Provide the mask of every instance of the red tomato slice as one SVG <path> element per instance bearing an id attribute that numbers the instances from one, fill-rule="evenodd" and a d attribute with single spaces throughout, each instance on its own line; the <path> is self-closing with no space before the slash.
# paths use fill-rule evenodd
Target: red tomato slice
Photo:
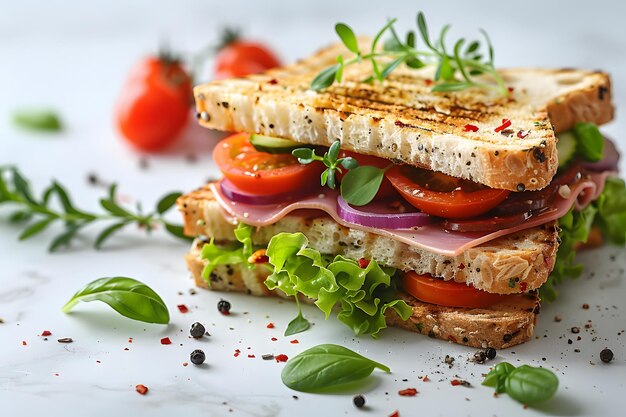
<path id="1" fill-rule="evenodd" d="M 257 151 L 249 141 L 250 135 L 246 133 L 239 133 L 228 137 L 217 144 L 213 153 L 213 158 L 219 170 L 236 186 L 243 191 L 258 195 L 268 195 L 299 190 L 320 184 L 320 176 L 325 166 L 317 161 L 307 165 L 302 165 L 290 154 L 271 154 Z"/>
<path id="2" fill-rule="evenodd" d="M 386 159 L 373 156 L 360 154 L 353 152 L 341 150 L 339 158 L 351 157 L 357 160 L 360 166 L 374 166 L 383 169 L 392 163 L 392 162 Z M 376 193 L 375 199 L 386 199 L 399 198 L 398 193 L 387 178 L 384 178 L 377 194 Z M 342 173 L 337 172 L 337 178 L 340 182 L 347 171 L 342 166 Z"/>
<path id="3" fill-rule="evenodd" d="M 414 272 L 410 272 L 403 275 L 401 286 L 406 292 L 423 302 L 445 306 L 455 307 L 482 308 L 490 306 L 507 300 L 508 295 L 495 294 L 477 289 L 470 285 L 434 278 L 429 275 L 420 275 Z"/>
<path id="4" fill-rule="evenodd" d="M 394 166 L 386 172 L 386 176 L 394 186 L 410 204 L 428 214 L 446 218 L 470 218 L 486 213 L 506 199 L 510 191 L 489 188 L 471 181 L 457 178 L 444 174 L 424 169 L 406 165 Z"/>

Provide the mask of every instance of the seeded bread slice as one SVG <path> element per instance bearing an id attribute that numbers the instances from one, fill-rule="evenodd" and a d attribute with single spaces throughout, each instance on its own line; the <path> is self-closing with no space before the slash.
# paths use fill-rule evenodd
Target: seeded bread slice
<path id="1" fill-rule="evenodd" d="M 386 237 L 341 226 L 321 211 L 308 211 L 301 214 L 289 215 L 274 224 L 257 229 L 253 235 L 253 242 L 258 245 L 266 245 L 273 236 L 281 232 L 302 232 L 309 238 L 309 245 L 322 253 L 343 255 L 353 259 L 365 258 L 406 271 L 415 271 L 421 274 L 427 273 L 449 280 L 471 284 L 475 287 L 493 293 L 509 294 L 539 288 L 546 280 L 553 268 L 558 247 L 558 231 L 553 222 L 537 227 L 505 236 L 470 249 L 456 257 L 440 255 L 407 245 Z M 184 217 L 185 234 L 192 237 L 205 236 L 223 242 L 234 241 L 234 226 L 225 220 L 220 207 L 209 188 L 206 186 L 179 198 L 177 204 Z"/>
<path id="2" fill-rule="evenodd" d="M 384 82 L 362 83 L 371 73 L 371 64 L 366 62 L 346 67 L 342 83 L 319 92 L 309 90 L 310 82 L 323 68 L 335 64 L 337 55 L 351 56 L 344 46 L 338 44 L 320 51 L 309 58 L 292 65 L 243 78 L 215 81 L 194 87 L 199 123 L 205 127 L 228 131 L 255 133 L 290 139 L 303 143 L 327 146 L 339 138 L 344 149 L 424 167 L 457 177 L 469 179 L 491 187 L 516 191 L 541 189 L 549 184 L 558 167 L 555 133 L 569 130 L 578 121 L 589 121 L 600 125 L 613 119 L 610 78 L 606 73 L 571 69 L 556 70 L 527 68 L 501 70 L 501 75 L 512 90 L 508 98 L 494 92 L 475 88 L 453 93 L 431 93 L 434 70 L 429 67 L 418 70 L 401 67 L 391 73 Z M 476 126 L 477 132 L 467 130 L 466 125 Z M 503 125 L 503 119 L 510 119 L 510 126 Z"/>
<path id="3" fill-rule="evenodd" d="M 506 348 L 525 342 L 531 338 L 537 315 L 540 309 L 539 302 L 536 293 L 510 295 L 505 302 L 487 308 L 479 309 L 445 307 L 421 302 L 402 291 L 399 296 L 411 306 L 414 314 L 405 322 L 390 309 L 387 315 L 387 323 L 411 331 L 473 347 L 492 347 L 498 349 Z M 286 298 L 280 290 L 269 291 L 264 283 L 268 273 L 266 268 L 260 266 L 250 269 L 236 265 L 221 265 L 215 268 L 210 277 L 210 285 L 200 276 L 205 263 L 200 258 L 200 249 L 204 242 L 197 240 L 193 245 L 191 250 L 186 256 L 186 262 L 196 284 L 200 287 L 218 291 L 242 292 L 259 296 L 275 296 Z M 310 298 L 301 301 L 311 302 Z"/>

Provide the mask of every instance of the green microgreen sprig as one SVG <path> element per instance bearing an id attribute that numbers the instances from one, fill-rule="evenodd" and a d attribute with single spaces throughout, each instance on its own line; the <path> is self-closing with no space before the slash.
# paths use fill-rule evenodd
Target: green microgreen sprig
<path id="1" fill-rule="evenodd" d="M 340 146 L 340 140 L 335 140 L 326 153 L 322 156 L 317 155 L 314 149 L 308 148 L 299 148 L 292 151 L 292 155 L 298 159 L 299 163 L 304 164 L 308 164 L 314 161 L 321 161 L 327 168 L 321 173 L 321 185 L 324 186 L 328 185 L 328 188 L 335 189 L 336 185 L 336 172 L 342 173 L 340 166 L 348 170 L 358 167 L 358 162 L 353 157 L 347 157 L 339 158 Z"/>
<path id="2" fill-rule="evenodd" d="M 394 27 L 397 19 L 391 19 L 378 32 L 373 39 L 368 52 L 364 53 L 360 50 L 357 39 L 352 29 L 344 23 L 338 23 L 335 27 L 335 31 L 348 50 L 356 55 L 348 60 L 339 54 L 337 63 L 321 71 L 311 82 L 311 89 L 320 91 L 343 79 L 344 67 L 360 62 L 370 60 L 373 74 L 362 82 L 382 81 L 392 72 L 402 64 L 415 69 L 421 68 L 427 65 L 436 65 L 433 92 L 449 92 L 460 91 L 472 87 L 495 91 L 504 96 L 509 94 L 508 88 L 494 66 L 494 52 L 490 38 L 484 30 L 480 30 L 486 46 L 486 52 L 482 51 L 481 40 L 475 40 L 468 43 L 464 37 L 455 42 L 452 53 L 448 52 L 445 38 L 450 28 L 450 24 L 443 27 L 437 40 L 431 40 L 424 15 L 420 11 L 417 16 L 417 32 L 421 37 L 422 49 L 417 49 L 417 37 L 415 31 L 409 31 L 404 40 L 400 38 Z M 379 44 L 384 34 L 391 34 L 380 49 Z M 486 76 L 479 79 L 479 75 Z"/>
<path id="3" fill-rule="evenodd" d="M 177 198 L 182 194 L 177 192 L 169 193 L 159 200 L 154 210 L 144 214 L 140 203 L 136 204 L 136 210 L 132 211 L 119 205 L 116 193 L 117 189 L 116 184 L 110 186 L 108 196 L 100 200 L 100 205 L 106 213 L 93 213 L 77 208 L 72 201 L 67 190 L 59 183 L 55 181 L 45 189 L 40 198 L 36 197 L 31 188 L 29 183 L 16 167 L 0 167 L 0 205 L 11 205 L 18 208 L 8 219 L 13 223 L 27 223 L 18 240 L 25 240 L 33 237 L 42 232 L 54 223 L 62 223 L 65 230 L 54 238 L 49 246 L 49 251 L 53 252 L 70 245 L 72 241 L 79 237 L 79 232 L 87 226 L 99 221 L 107 221 L 112 222 L 95 238 L 94 245 L 97 250 L 114 234 L 130 224 L 134 224 L 143 229 L 149 234 L 160 224 L 172 235 L 182 239 L 189 239 L 184 235 L 182 226 L 170 223 L 164 219 L 164 214 L 173 207 Z M 57 201 L 57 205 L 52 204 L 53 199 Z"/>

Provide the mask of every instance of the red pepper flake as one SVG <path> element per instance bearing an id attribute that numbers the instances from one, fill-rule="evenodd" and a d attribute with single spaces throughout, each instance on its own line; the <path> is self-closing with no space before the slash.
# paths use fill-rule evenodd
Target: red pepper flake
<path id="1" fill-rule="evenodd" d="M 297 344 L 300 342 L 296 339 L 294 339 L 289 342 L 292 344 Z"/>
<path id="2" fill-rule="evenodd" d="M 184 362 L 181 364 L 185 367 L 189 366 L 188 365 L 188 362 Z"/>
<path id="3" fill-rule="evenodd" d="M 275 337 L 272 337 L 271 340 L 272 341 L 276 341 L 279 340 Z"/>
<path id="4" fill-rule="evenodd" d="M 429 86 L 433 84 L 433 80 L 429 79 L 425 79 L 424 81 L 427 86 Z"/>
<path id="5" fill-rule="evenodd" d="M 451 382 L 452 387 L 453 386 L 456 386 L 461 385 L 461 381 L 457 379 L 453 379 Z"/>
<path id="6" fill-rule="evenodd" d="M 268 323 L 266 327 L 270 329 L 275 328 L 275 327 L 274 323 L 270 322 L 271 323 Z"/>
<path id="7" fill-rule="evenodd" d="M 170 337 L 165 337 L 160 340 L 160 343 L 163 345 L 170 345 L 172 343 L 170 339 L 168 338 Z"/>
<path id="8" fill-rule="evenodd" d="M 286 362 L 288 360 L 288 356 L 284 354 L 278 354 L 280 355 L 276 355 L 275 358 L 277 362 Z"/>
<path id="9" fill-rule="evenodd" d="M 189 310 L 186 305 L 182 304 L 181 305 L 177 305 L 178 310 L 182 313 L 184 314 L 189 312 Z"/>
<path id="10" fill-rule="evenodd" d="M 519 130 L 517 133 L 517 137 L 521 139 L 524 139 L 530 134 L 530 130 L 526 130 L 526 131 Z"/>
<path id="11" fill-rule="evenodd" d="M 270 79 L 267 83 L 271 85 L 274 85 L 278 83 L 278 80 L 274 79 Z"/>
<path id="12" fill-rule="evenodd" d="M 419 392 L 414 388 L 409 388 L 405 389 L 398 391 L 398 394 L 402 396 L 414 396 Z"/>
<path id="13" fill-rule="evenodd" d="M 430 380 L 427 375 L 422 379 L 424 383 L 425 382 L 431 381 Z"/>
<path id="14" fill-rule="evenodd" d="M 142 384 L 137 384 L 135 388 L 138 393 L 142 395 L 144 395 L 148 392 L 149 388 Z"/>
<path id="15" fill-rule="evenodd" d="M 494 129 L 494 132 L 498 133 L 511 126 L 512 123 L 510 119 L 503 118 L 502 120 L 502 124 Z"/>
<path id="16" fill-rule="evenodd" d="M 248 354 L 248 356 L 247 354 L 248 358 L 255 358 L 255 355 L 253 354 Z"/>
<path id="17" fill-rule="evenodd" d="M 458 268 L 459 270 L 463 270 L 465 269 L 465 265 L 462 263 L 460 264 L 459 264 Z"/>
<path id="18" fill-rule="evenodd" d="M 128 340 L 128 343 L 133 343 L 133 339 L 131 336 Z"/>
<path id="19" fill-rule="evenodd" d="M 471 124 L 466 124 L 464 127 L 464 132 L 476 132 L 480 129 L 476 126 Z"/>
<path id="20" fill-rule="evenodd" d="M 234 357 L 238 357 L 240 355 L 241 351 L 239 349 L 235 349 L 234 356 Z"/>
<path id="21" fill-rule="evenodd" d="M 400 127 L 404 127 L 407 125 L 401 121 L 395 121 L 394 125 Z"/>
<path id="22" fill-rule="evenodd" d="M 525 292 L 527 288 L 528 285 L 527 282 L 521 282 L 519 285 L 521 292 Z"/>
<path id="23" fill-rule="evenodd" d="M 371 261 L 364 258 L 360 258 L 358 261 L 358 266 L 362 269 L 363 269 L 367 268 L 370 262 Z"/>
<path id="24" fill-rule="evenodd" d="M 400 417 L 399 413 L 400 412 L 397 411 L 393 412 L 393 413 L 388 416 L 390 417 Z"/>
<path id="25" fill-rule="evenodd" d="M 27 346 L 27 342 L 26 341 L 22 341 L 22 345 L 25 346 Z"/>
<path id="26" fill-rule="evenodd" d="M 41 336 L 50 336 L 53 334 L 48 330 L 44 330 L 41 334 Z"/>
<path id="27" fill-rule="evenodd" d="M 512 93 L 514 91 L 514 87 L 509 87 L 507 88 L 509 93 Z"/>

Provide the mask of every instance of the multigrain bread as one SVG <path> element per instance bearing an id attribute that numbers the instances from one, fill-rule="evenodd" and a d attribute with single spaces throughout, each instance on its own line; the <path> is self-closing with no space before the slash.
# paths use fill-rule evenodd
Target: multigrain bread
<path id="1" fill-rule="evenodd" d="M 470 249 L 457 256 L 446 256 L 433 253 L 378 235 L 341 226 L 322 212 L 307 211 L 305 215 L 288 215 L 275 224 L 256 229 L 251 238 L 256 245 L 266 245 L 273 236 L 281 232 L 302 232 L 308 237 L 310 247 L 327 254 L 340 254 L 353 259 L 374 259 L 381 264 L 397 268 L 403 271 L 415 271 L 421 274 L 428 274 L 470 284 L 477 288 L 494 293 L 508 294 L 520 292 L 520 288 L 531 290 L 538 288 L 545 282 L 553 267 L 558 246 L 558 230 L 553 222 L 541 226 L 507 235 Z M 213 238 L 220 243 L 234 241 L 234 226 L 225 219 L 219 205 L 208 185 L 179 198 L 177 204 L 183 216 L 186 235 Z"/>
<path id="2" fill-rule="evenodd" d="M 194 87 L 199 122 L 206 127 L 228 131 L 241 131 L 291 139 L 299 142 L 327 146 L 339 138 L 344 149 L 412 164 L 481 183 L 491 187 L 516 191 L 541 189 L 549 184 L 558 166 L 555 132 L 568 131 L 576 122 L 589 121 L 600 125 L 613 119 L 610 78 L 606 73 L 569 69 L 507 69 L 500 72 L 511 92 L 509 97 L 474 88 L 454 93 L 431 93 L 433 69 L 429 67 L 419 70 L 398 67 L 384 82 L 365 83 L 360 82 L 372 73 L 368 61 L 345 68 L 343 82 L 320 92 L 309 90 L 310 82 L 321 69 L 336 63 L 337 54 L 349 55 L 342 45 L 335 45 L 293 65 L 244 78 L 215 81 Z M 511 119 L 511 126 L 495 132 L 504 119 Z M 465 125 L 477 126 L 478 132 L 466 131 Z"/>
<path id="3" fill-rule="evenodd" d="M 400 297 L 406 301 L 413 310 L 412 316 L 404 322 L 392 309 L 388 309 L 386 315 L 387 323 L 411 331 L 469 346 L 486 348 L 491 347 L 498 349 L 510 347 L 524 342 L 530 339 L 540 307 L 536 292 L 506 296 L 506 301 L 487 308 L 462 308 L 441 306 L 421 302 L 404 292 L 400 292 Z M 199 240 L 193 243 L 192 249 L 185 257 L 189 269 L 197 285 L 211 290 L 241 292 L 259 296 L 274 296 L 286 298 L 280 290 L 271 291 L 263 284 L 269 271 L 260 264 L 249 268 L 238 265 L 219 265 L 212 271 L 208 283 L 200 275 L 205 263 L 200 257 L 200 250 L 203 243 Z M 311 299 L 300 299 L 311 303 Z"/>

